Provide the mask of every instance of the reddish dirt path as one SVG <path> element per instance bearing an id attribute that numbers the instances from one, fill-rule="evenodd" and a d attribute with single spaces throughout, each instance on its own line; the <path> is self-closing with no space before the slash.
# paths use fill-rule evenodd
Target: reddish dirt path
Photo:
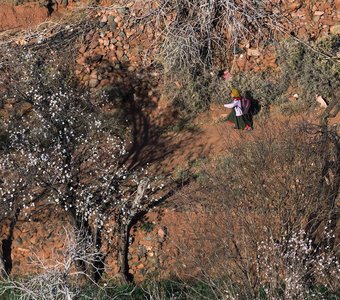
<path id="1" fill-rule="evenodd" d="M 266 130 L 276 130 L 279 124 L 286 124 L 297 123 L 309 121 L 315 124 L 319 124 L 319 117 L 323 110 L 317 109 L 309 115 L 284 116 L 277 112 L 272 112 L 267 120 L 262 114 L 254 118 L 254 131 L 242 131 L 233 129 L 233 126 L 221 121 L 221 117 L 227 115 L 229 111 L 225 109 L 221 106 L 213 106 L 209 112 L 199 115 L 192 123 L 190 128 L 177 132 L 170 132 L 160 138 L 157 144 L 150 145 L 150 148 L 146 151 L 161 152 L 163 151 L 163 155 L 157 155 L 162 158 L 153 162 L 153 167 L 160 171 L 174 173 L 186 169 L 196 160 L 213 159 L 226 152 L 226 150 L 231 149 L 238 143 L 244 140 L 249 140 L 259 138 Z M 330 124 L 339 123 L 339 117 L 330 119 Z"/>

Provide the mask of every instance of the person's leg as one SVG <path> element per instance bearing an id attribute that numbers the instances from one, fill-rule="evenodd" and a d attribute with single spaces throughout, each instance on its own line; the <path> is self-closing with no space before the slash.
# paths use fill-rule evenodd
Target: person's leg
<path id="1" fill-rule="evenodd" d="M 243 117 L 243 120 L 245 125 L 243 129 L 246 130 L 252 130 L 253 128 L 252 124 L 252 120 L 250 119 L 250 115 L 248 114 L 246 115 L 241 116 Z"/>
<path id="2" fill-rule="evenodd" d="M 226 120 L 226 122 L 232 124 L 236 127 L 237 125 L 237 119 L 236 114 L 234 108 L 229 114 Z"/>
<path id="3" fill-rule="evenodd" d="M 237 121 L 237 129 L 241 129 L 241 130 L 245 129 L 245 128 L 247 125 L 245 121 L 244 116 L 238 116 L 240 117 L 236 117 Z"/>

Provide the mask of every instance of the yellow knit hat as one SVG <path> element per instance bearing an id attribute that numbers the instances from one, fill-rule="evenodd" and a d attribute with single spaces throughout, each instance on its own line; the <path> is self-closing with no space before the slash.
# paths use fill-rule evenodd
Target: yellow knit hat
<path id="1" fill-rule="evenodd" d="M 240 96 L 240 94 L 238 90 L 234 88 L 231 90 L 231 96 L 235 98 L 239 98 Z"/>

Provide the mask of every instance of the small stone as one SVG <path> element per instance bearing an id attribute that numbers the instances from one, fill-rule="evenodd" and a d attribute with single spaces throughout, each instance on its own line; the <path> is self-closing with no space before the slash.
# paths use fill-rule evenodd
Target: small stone
<path id="1" fill-rule="evenodd" d="M 125 63 L 129 62 L 129 59 L 127 55 L 125 53 L 122 58 L 122 62 L 126 62 Z"/>
<path id="2" fill-rule="evenodd" d="M 89 47 L 91 48 L 89 49 L 93 49 L 97 47 L 98 45 L 99 47 L 99 43 L 97 39 L 93 40 L 92 41 Z"/>
<path id="3" fill-rule="evenodd" d="M 261 55 L 259 50 L 255 48 L 250 48 L 246 50 L 248 51 L 247 52 L 248 56 L 253 56 L 257 57 Z"/>
<path id="4" fill-rule="evenodd" d="M 118 13 L 123 14 L 127 14 L 129 10 L 128 8 L 124 7 L 119 7 L 121 8 L 117 8 Z"/>
<path id="5" fill-rule="evenodd" d="M 107 15 L 103 15 L 102 20 L 101 18 L 100 22 L 107 23 L 108 21 L 108 16 Z"/>
<path id="6" fill-rule="evenodd" d="M 91 80 L 90 78 L 89 85 L 90 88 L 95 88 L 99 83 L 98 79 L 94 78 L 92 78 Z"/>
<path id="7" fill-rule="evenodd" d="M 166 231 L 164 229 L 160 228 L 157 233 L 159 238 L 164 239 L 166 235 Z"/>
<path id="8" fill-rule="evenodd" d="M 116 54 L 116 55 L 118 59 L 118 60 L 122 60 L 124 53 L 125 52 L 121 49 L 117 49 Z"/>
<path id="9" fill-rule="evenodd" d="M 318 15 L 314 16 L 313 16 L 312 20 L 315 22 L 318 22 L 320 20 L 320 16 L 316 16 Z"/>
<path id="10" fill-rule="evenodd" d="M 106 26 L 106 22 L 100 22 L 98 26 L 100 28 L 104 28 L 102 27 Z"/>
<path id="11" fill-rule="evenodd" d="M 107 18 L 107 21 L 110 25 L 110 23 L 114 22 L 115 17 L 111 15 L 110 14 Z"/>
<path id="12" fill-rule="evenodd" d="M 110 80 L 108 79 L 103 79 L 100 83 L 101 86 L 106 86 L 110 84 Z"/>
<path id="13" fill-rule="evenodd" d="M 86 52 L 87 48 L 87 46 L 83 45 L 79 48 L 79 52 L 83 54 L 84 53 Z"/>
<path id="14" fill-rule="evenodd" d="M 318 96 L 317 95 L 316 100 L 320 105 L 320 107 L 325 108 L 327 108 L 328 104 L 327 103 L 322 97 L 323 96 Z"/>
<path id="15" fill-rule="evenodd" d="M 118 23 L 123 20 L 122 19 L 120 16 L 119 16 L 118 16 L 114 18 L 114 22 Z"/>
<path id="16" fill-rule="evenodd" d="M 102 60 L 103 56 L 104 55 L 97 54 L 98 55 L 94 55 L 92 58 L 91 56 L 91 61 L 95 63 L 96 62 L 100 62 Z"/>
<path id="17" fill-rule="evenodd" d="M 135 70 L 136 69 L 132 66 L 128 67 L 128 69 L 129 72 L 134 72 Z"/>
<path id="18" fill-rule="evenodd" d="M 86 57 L 83 56 L 81 57 L 75 61 L 78 63 L 76 64 L 83 65 L 86 63 Z"/>
<path id="19" fill-rule="evenodd" d="M 114 21 L 107 23 L 109 24 L 109 28 L 112 32 L 113 31 L 117 28 L 117 23 Z"/>
<path id="20" fill-rule="evenodd" d="M 321 16 L 325 13 L 322 11 L 315 11 L 314 14 L 316 16 Z"/>

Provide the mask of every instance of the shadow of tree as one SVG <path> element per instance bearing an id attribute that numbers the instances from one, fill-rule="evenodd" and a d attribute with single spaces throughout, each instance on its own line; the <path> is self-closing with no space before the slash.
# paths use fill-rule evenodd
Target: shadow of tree
<path id="1" fill-rule="evenodd" d="M 111 82 L 103 88 L 107 93 L 109 103 L 114 107 L 122 112 L 122 116 L 128 123 L 131 130 L 131 143 L 128 148 L 128 153 L 124 161 L 130 169 L 145 166 L 152 163 L 158 162 L 164 159 L 180 146 L 175 143 L 169 143 L 170 137 L 165 137 L 161 135 L 167 130 L 167 125 L 161 124 L 157 118 L 156 112 L 160 95 L 156 88 L 159 84 L 160 78 L 151 75 L 154 71 L 151 69 L 139 69 L 132 72 L 128 70 L 128 65 L 123 66 L 118 71 L 111 65 Z"/>

